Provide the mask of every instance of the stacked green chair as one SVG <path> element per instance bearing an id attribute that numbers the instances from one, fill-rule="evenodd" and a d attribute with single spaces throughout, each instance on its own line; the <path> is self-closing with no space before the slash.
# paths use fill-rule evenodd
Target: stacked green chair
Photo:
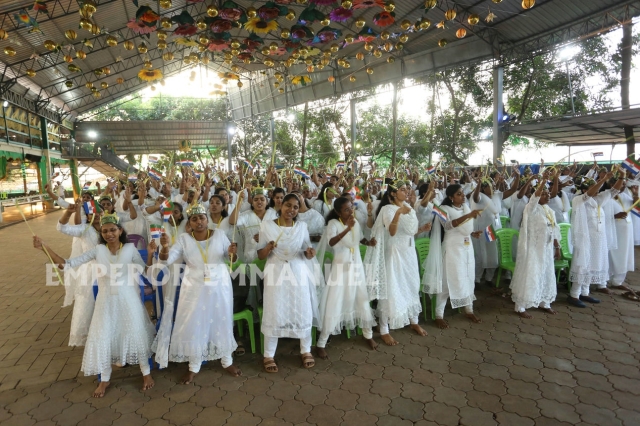
<path id="1" fill-rule="evenodd" d="M 422 238 L 415 239 L 415 243 L 416 253 L 418 258 L 420 277 L 421 281 L 424 274 L 424 263 L 429 253 L 430 245 L 430 239 L 426 237 Z M 420 290 L 421 294 L 422 308 L 425 321 L 428 319 L 427 312 L 426 292 L 425 294 L 422 287 Z M 435 296 L 431 298 L 431 311 L 432 319 L 435 319 L 435 305 L 436 301 Z"/>
<path id="2" fill-rule="evenodd" d="M 507 270 L 513 273 L 515 269 L 515 262 L 513 259 L 513 240 L 514 236 L 519 236 L 519 231 L 510 228 L 506 228 L 495 231 L 499 243 L 498 258 L 499 263 L 498 268 L 498 272 L 496 282 L 496 287 L 499 287 L 502 273 L 503 270 Z"/>
<path id="3" fill-rule="evenodd" d="M 507 216 L 500 216 L 501 225 L 503 229 L 506 228 L 508 228 L 510 224 L 510 218 Z"/>
<path id="4" fill-rule="evenodd" d="M 238 333 L 239 337 L 243 337 L 244 333 L 244 329 L 243 325 L 240 321 L 247 321 L 252 354 L 256 352 L 255 334 L 254 328 L 253 317 L 253 312 L 249 309 L 244 309 L 244 310 L 233 315 L 233 319 L 234 323 L 238 326 Z M 244 266 L 243 262 L 239 260 L 231 264 L 230 271 L 235 272 L 239 268 Z M 225 264 L 229 265 L 228 260 Z"/>
<path id="5" fill-rule="evenodd" d="M 560 269 L 565 268 L 569 271 L 571 266 L 572 258 L 572 254 L 570 250 L 569 243 L 569 233 L 571 229 L 571 224 L 567 223 L 560 223 L 559 225 L 561 237 L 560 245 L 561 247 L 562 260 L 555 261 L 555 268 L 557 272 L 559 268 Z M 566 262 L 566 266 L 559 267 L 558 262 Z M 568 285 L 570 289 L 571 283 L 568 279 Z M 557 278 L 559 280 L 559 273 Z"/>

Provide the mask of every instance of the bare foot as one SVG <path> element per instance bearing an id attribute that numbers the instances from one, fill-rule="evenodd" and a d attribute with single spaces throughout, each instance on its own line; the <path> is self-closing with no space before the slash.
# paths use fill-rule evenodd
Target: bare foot
<path id="1" fill-rule="evenodd" d="M 534 317 L 525 311 L 522 312 L 517 312 L 517 314 L 521 317 L 526 319 L 530 319 Z"/>
<path id="2" fill-rule="evenodd" d="M 320 347 L 317 347 L 316 350 L 317 356 L 322 359 L 325 360 L 329 358 L 329 357 L 325 349 Z"/>
<path id="3" fill-rule="evenodd" d="M 436 326 L 440 329 L 448 329 L 449 327 L 449 325 L 447 321 L 443 319 L 436 318 L 435 320 Z"/>
<path id="4" fill-rule="evenodd" d="M 196 373 L 189 371 L 188 372 L 181 380 L 181 384 L 186 384 L 184 385 L 190 384 L 193 380 L 197 373 Z"/>
<path id="5" fill-rule="evenodd" d="M 428 333 L 420 326 L 417 324 L 410 324 L 410 328 L 414 330 L 419 336 L 427 336 Z"/>
<path id="6" fill-rule="evenodd" d="M 155 383 L 151 375 L 152 374 L 148 374 L 143 376 L 143 384 L 142 391 L 145 391 L 154 387 Z"/>
<path id="7" fill-rule="evenodd" d="M 605 288 L 599 288 L 595 291 L 606 294 L 611 294 L 611 292 L 608 288 L 604 287 Z"/>
<path id="8" fill-rule="evenodd" d="M 389 334 L 383 334 L 385 335 L 381 335 L 381 338 L 386 345 L 390 346 L 394 346 L 398 344 L 398 342 Z"/>
<path id="9" fill-rule="evenodd" d="M 369 345 L 372 350 L 377 350 L 378 344 L 373 339 L 365 339 Z"/>
<path id="10" fill-rule="evenodd" d="M 234 377 L 238 377 L 242 375 L 241 369 L 232 364 L 229 367 L 225 368 L 229 373 L 230 375 Z"/>
<path id="11" fill-rule="evenodd" d="M 552 308 L 538 308 L 544 311 L 549 314 L 554 315 L 556 314 L 556 310 L 555 312 Z"/>
<path id="12" fill-rule="evenodd" d="M 477 317 L 474 313 L 465 313 L 466 317 L 470 319 L 473 323 L 481 323 L 482 321 L 481 319 Z"/>
<path id="13" fill-rule="evenodd" d="M 98 386 L 95 390 L 93 394 L 94 399 L 95 398 L 102 398 L 104 395 L 106 390 L 110 384 L 110 382 L 100 382 Z"/>

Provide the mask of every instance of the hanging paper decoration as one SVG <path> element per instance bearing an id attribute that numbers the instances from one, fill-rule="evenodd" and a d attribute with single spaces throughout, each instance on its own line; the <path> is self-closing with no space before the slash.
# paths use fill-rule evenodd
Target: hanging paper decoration
<path id="1" fill-rule="evenodd" d="M 37 21 L 29 15 L 25 9 L 21 9 L 19 12 L 14 14 L 14 18 L 19 22 L 25 25 L 25 27 L 31 28 L 30 32 L 40 32 L 39 25 Z"/>
<path id="2" fill-rule="evenodd" d="M 245 20 L 246 18 L 244 11 L 235 2 L 231 1 L 225 1 L 222 5 L 218 12 L 217 16 L 223 19 L 230 21 L 240 21 L 244 16 Z"/>
<path id="3" fill-rule="evenodd" d="M 273 2 L 267 2 L 266 4 L 257 9 L 257 16 L 261 18 L 262 20 L 266 21 L 270 21 L 276 19 L 281 16 L 286 16 L 288 12 L 288 8 L 284 6 L 279 6 Z"/>
<path id="4" fill-rule="evenodd" d="M 335 40 L 341 36 L 341 31 L 327 26 L 323 27 L 309 43 L 312 44 L 326 43 Z"/>
<path id="5" fill-rule="evenodd" d="M 395 14 L 396 13 L 392 12 L 383 11 L 378 13 L 373 17 L 373 21 L 375 25 L 382 27 L 386 27 L 393 24 L 395 21 Z"/>
<path id="6" fill-rule="evenodd" d="M 305 86 L 312 81 L 310 77 L 305 75 L 301 75 L 303 76 L 294 76 L 291 81 L 293 85 L 300 85 Z"/>
<path id="7" fill-rule="evenodd" d="M 357 10 L 358 9 L 364 9 L 368 8 L 377 7 L 384 8 L 384 2 L 381 0 L 353 0 L 353 4 L 352 8 Z"/>
<path id="8" fill-rule="evenodd" d="M 321 21 L 325 19 L 325 15 L 321 11 L 317 10 L 314 4 L 311 5 L 304 9 L 300 14 L 298 20 L 299 23 L 304 25 L 313 23 Z"/>
<path id="9" fill-rule="evenodd" d="M 353 14 L 353 10 L 340 7 L 331 11 L 329 15 L 331 20 L 331 21 L 340 22 L 344 22 L 352 18 Z"/>
<path id="10" fill-rule="evenodd" d="M 152 70 L 142 69 L 138 74 L 138 78 L 139 78 L 143 81 L 148 82 L 152 82 L 157 80 L 161 80 L 163 77 L 162 71 L 158 69 Z"/>
<path id="11" fill-rule="evenodd" d="M 35 0 L 32 10 L 39 12 L 46 13 L 44 14 L 49 15 L 49 12 L 48 7 L 44 0 Z"/>

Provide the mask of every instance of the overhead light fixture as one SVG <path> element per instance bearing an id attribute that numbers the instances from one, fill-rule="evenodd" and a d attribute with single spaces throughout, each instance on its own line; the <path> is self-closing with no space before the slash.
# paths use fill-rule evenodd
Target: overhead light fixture
<path id="1" fill-rule="evenodd" d="M 4 107 L 2 108 L 7 108 L 9 106 L 9 102 L 5 100 L 2 105 Z"/>
<path id="2" fill-rule="evenodd" d="M 98 136 L 96 131 L 92 131 L 94 130 L 90 131 L 87 134 L 89 138 L 96 138 Z"/>
<path id="3" fill-rule="evenodd" d="M 234 135 L 236 131 L 236 128 L 234 127 L 230 127 L 228 128 L 228 132 L 230 135 Z"/>

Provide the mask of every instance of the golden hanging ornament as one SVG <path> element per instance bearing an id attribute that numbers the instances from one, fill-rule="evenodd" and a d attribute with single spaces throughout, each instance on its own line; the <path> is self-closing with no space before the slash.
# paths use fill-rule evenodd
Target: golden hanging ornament
<path id="1" fill-rule="evenodd" d="M 86 18 L 82 18 L 79 22 L 79 27 L 85 30 L 90 31 L 93 25 L 92 21 Z"/>
<path id="2" fill-rule="evenodd" d="M 425 30 L 429 28 L 431 26 L 431 22 L 430 20 L 425 18 L 420 21 L 420 28 L 421 30 Z"/>
<path id="3" fill-rule="evenodd" d="M 153 68 L 153 64 L 149 61 L 145 61 L 143 64 L 143 67 L 147 69 L 149 69 Z"/>
<path id="4" fill-rule="evenodd" d="M 379 58 L 383 55 L 382 54 L 381 50 L 377 49 L 374 49 L 372 53 L 374 57 Z"/>
<path id="5" fill-rule="evenodd" d="M 405 19 L 400 23 L 400 27 L 404 30 L 406 31 L 407 30 L 411 27 L 411 23 L 410 21 Z"/>
<path id="6" fill-rule="evenodd" d="M 6 30 L 2 29 L 0 29 L 0 40 L 6 40 L 9 36 L 8 32 Z"/>
<path id="7" fill-rule="evenodd" d="M 328 80 L 330 83 L 334 83 L 335 81 L 335 77 L 331 76 L 330 77 L 329 75 Z"/>
<path id="8" fill-rule="evenodd" d="M 214 5 L 212 4 L 207 7 L 207 15 L 210 17 L 217 17 L 219 12 L 217 7 Z"/>
<path id="9" fill-rule="evenodd" d="M 168 9 L 172 7 L 172 1 L 170 0 L 160 0 L 159 4 L 161 8 L 166 9 Z"/>
<path id="10" fill-rule="evenodd" d="M 73 86 L 73 81 L 71 80 L 66 80 L 68 81 L 64 81 L 66 82 L 64 83 L 67 88 L 72 88 Z"/>
<path id="11" fill-rule="evenodd" d="M 101 29 L 95 24 L 93 24 L 90 30 L 90 32 L 94 35 L 99 35 L 101 33 Z"/>
<path id="12" fill-rule="evenodd" d="M 335 43 L 330 46 L 330 51 L 333 53 L 335 53 L 339 51 L 339 46 Z"/>
<path id="13" fill-rule="evenodd" d="M 465 37 L 467 33 L 466 29 L 462 28 L 461 28 L 456 31 L 456 37 L 460 39 L 464 38 Z"/>
<path id="14" fill-rule="evenodd" d="M 82 50 L 78 50 L 77 52 L 76 50 L 76 56 L 77 58 L 82 60 L 86 58 L 87 54 L 83 51 Z"/>
<path id="15" fill-rule="evenodd" d="M 384 9 L 385 11 L 390 13 L 394 11 L 395 9 L 395 5 L 394 1 L 389 1 L 385 4 Z"/>
<path id="16" fill-rule="evenodd" d="M 56 49 L 56 44 L 54 41 L 50 40 L 45 40 L 45 41 L 43 44 L 46 49 L 50 51 L 52 51 Z"/>
<path id="17" fill-rule="evenodd" d="M 399 36 L 399 40 L 404 43 L 406 43 L 407 42 L 409 38 L 408 34 L 402 34 Z"/>
<path id="18" fill-rule="evenodd" d="M 355 22 L 355 24 L 357 28 L 361 28 L 365 26 L 366 22 L 363 18 L 358 18 Z"/>
<path id="19" fill-rule="evenodd" d="M 64 55 L 63 60 L 68 63 L 74 62 L 73 61 L 73 59 L 71 55 Z"/>
<path id="20" fill-rule="evenodd" d="M 355 82 L 356 81 L 356 77 L 353 75 L 352 74 L 349 78 L 350 83 L 351 82 Z"/>
<path id="21" fill-rule="evenodd" d="M 68 40 L 73 41 L 77 38 L 77 34 L 76 31 L 70 29 L 65 31 L 65 36 Z"/>
<path id="22" fill-rule="evenodd" d="M 357 54 L 356 52 L 356 59 L 359 60 L 364 60 L 364 54 L 362 52 L 358 52 Z"/>
<path id="23" fill-rule="evenodd" d="M 355 38 L 353 34 L 349 34 L 345 36 L 345 42 L 349 44 L 353 43 Z"/>
<path id="24" fill-rule="evenodd" d="M 369 67 L 367 67 L 366 70 L 367 74 L 372 75 L 374 72 L 373 68 Z"/>
<path id="25" fill-rule="evenodd" d="M 106 37 L 106 42 L 110 47 L 114 47 L 117 46 L 118 42 L 117 38 L 115 36 L 110 35 Z"/>
<path id="26" fill-rule="evenodd" d="M 426 9 L 432 9 L 437 6 L 437 0 L 425 0 L 424 7 Z"/>
<path id="27" fill-rule="evenodd" d="M 91 82 L 87 82 L 85 85 L 85 87 L 89 89 L 93 89 L 94 87 L 93 83 Z"/>
<path id="28" fill-rule="evenodd" d="M 388 41 L 383 45 L 383 49 L 387 52 L 391 51 L 393 48 L 393 43 L 392 43 Z"/>
<path id="29" fill-rule="evenodd" d="M 389 31 L 385 30 L 380 33 L 380 38 L 383 40 L 388 40 L 390 36 L 390 35 Z"/>
<path id="30" fill-rule="evenodd" d="M 364 49 L 367 51 L 372 51 L 374 46 L 371 43 L 367 42 L 366 42 L 364 46 Z"/>
<path id="31" fill-rule="evenodd" d="M 198 30 L 203 30 L 207 29 L 208 26 L 204 19 L 200 18 L 201 19 L 198 19 L 196 23 L 196 28 L 197 26 Z"/>
<path id="32" fill-rule="evenodd" d="M 492 0 L 493 3 L 498 4 L 502 2 L 504 0 Z"/>
<path id="33" fill-rule="evenodd" d="M 457 15 L 457 13 L 454 9 L 450 9 L 445 12 L 445 19 L 448 20 L 454 20 Z"/>
<path id="34" fill-rule="evenodd" d="M 94 98 L 98 99 L 101 98 L 102 95 L 101 94 L 99 91 L 97 91 L 93 93 Z"/>
<path id="35" fill-rule="evenodd" d="M 210 63 L 210 58 L 206 55 L 201 58 L 201 60 L 202 64 L 206 65 Z"/>
<path id="36" fill-rule="evenodd" d="M 145 43 L 143 42 L 138 45 L 137 49 L 141 55 L 142 54 L 147 53 L 148 49 Z"/>
<path id="37" fill-rule="evenodd" d="M 239 88 L 243 87 L 243 83 L 239 81 L 237 83 L 237 87 Z"/>
<path id="38" fill-rule="evenodd" d="M 36 71 L 32 69 L 27 69 L 25 72 L 28 77 L 35 77 L 36 75 Z"/>
<path id="39" fill-rule="evenodd" d="M 125 78 L 119 77 L 116 79 L 116 83 L 119 84 L 123 84 L 125 80 L 123 79 Z"/>
<path id="40" fill-rule="evenodd" d="M 290 31 L 287 29 L 283 29 L 281 32 L 280 37 L 284 39 L 286 39 L 290 37 Z"/>
<path id="41" fill-rule="evenodd" d="M 79 10 L 79 13 L 83 18 L 87 19 L 91 19 L 93 15 L 97 10 L 97 8 L 96 3 L 92 0 L 83 0 L 82 5 Z"/>
<path id="42" fill-rule="evenodd" d="M 391 63 L 390 64 L 395 62 L 395 58 L 392 56 L 391 56 L 387 58 L 387 63 Z"/>
<path id="43" fill-rule="evenodd" d="M 108 84 L 107 82 L 102 82 L 101 84 L 101 88 L 103 89 L 107 89 L 109 85 Z"/>
<path id="44" fill-rule="evenodd" d="M 156 33 L 159 40 L 166 40 L 167 36 L 167 35 L 166 31 L 162 30 L 158 30 Z"/>
<path id="45" fill-rule="evenodd" d="M 352 1 L 350 0 L 344 0 L 341 2 L 341 6 L 345 9 L 351 9 L 351 8 L 353 5 Z"/>
<path id="46" fill-rule="evenodd" d="M 162 50 L 166 48 L 167 46 L 167 42 L 163 40 L 159 40 L 157 43 L 157 48 L 160 50 Z"/>
<path id="47" fill-rule="evenodd" d="M 252 6 L 251 6 L 246 9 L 246 14 L 248 18 L 252 19 L 256 17 L 257 15 L 257 10 Z"/>
<path id="48" fill-rule="evenodd" d="M 123 47 L 127 50 L 133 50 L 135 46 L 133 42 L 129 40 L 128 40 L 123 43 Z"/>
<path id="49" fill-rule="evenodd" d="M 109 67 L 103 67 L 102 70 L 105 75 L 110 75 L 111 73 L 111 71 Z"/>
<path id="50" fill-rule="evenodd" d="M 325 26 L 329 26 L 331 22 L 329 18 L 325 17 L 324 19 L 320 21 L 321 23 L 321 25 Z"/>
<path id="51" fill-rule="evenodd" d="M 160 22 L 160 26 L 165 29 L 168 29 L 172 27 L 172 23 L 170 19 L 165 17 L 166 18 L 162 18 Z"/>
<path id="52" fill-rule="evenodd" d="M 170 61 L 174 59 L 174 54 L 171 52 L 167 52 L 163 54 L 163 60 L 168 61 Z"/>
<path id="53" fill-rule="evenodd" d="M 291 9 L 289 9 L 285 17 L 286 19 L 291 21 L 296 19 L 296 15 L 294 11 Z"/>
<path id="54" fill-rule="evenodd" d="M 307 66 L 306 70 L 308 70 L 306 71 L 310 73 L 314 72 L 315 69 L 313 65 L 309 65 L 310 66 Z"/>
<path id="55" fill-rule="evenodd" d="M 281 95 L 282 94 L 285 92 L 284 88 L 279 88 L 278 91 Z"/>
<path id="56" fill-rule="evenodd" d="M 438 42 L 439 47 L 445 47 L 447 44 L 448 43 L 446 39 L 440 39 Z"/>
<path id="57" fill-rule="evenodd" d="M 531 9 L 535 4 L 535 0 L 522 0 L 522 8 L 526 10 Z"/>

